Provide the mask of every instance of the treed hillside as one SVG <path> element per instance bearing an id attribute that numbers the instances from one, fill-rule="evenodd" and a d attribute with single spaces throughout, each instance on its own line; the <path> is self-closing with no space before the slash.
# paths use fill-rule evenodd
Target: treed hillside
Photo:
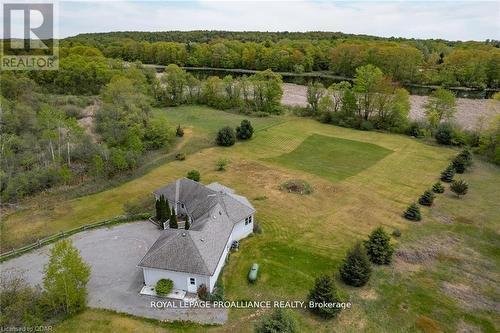
<path id="1" fill-rule="evenodd" d="M 83 34 L 63 40 L 61 45 L 66 46 L 86 45 L 96 47 L 107 57 L 164 65 L 173 63 L 182 66 L 222 68 L 236 68 L 260 70 L 270 69 L 276 71 L 297 73 L 328 70 L 337 75 L 349 77 L 353 77 L 357 67 L 369 64 L 379 67 L 396 81 L 409 83 L 430 84 L 442 84 L 448 86 L 462 86 L 476 88 L 498 88 L 500 84 L 500 45 L 498 41 L 473 42 L 456 42 L 441 40 L 422 40 L 395 38 L 384 38 L 361 35 L 351 35 L 334 32 L 247 32 L 197 31 L 183 32 L 123 32 Z"/>

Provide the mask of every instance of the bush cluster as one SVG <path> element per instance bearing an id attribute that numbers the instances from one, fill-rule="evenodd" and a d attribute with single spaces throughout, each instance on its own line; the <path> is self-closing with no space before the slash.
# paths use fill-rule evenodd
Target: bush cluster
<path id="1" fill-rule="evenodd" d="M 254 132 L 254 130 L 249 120 L 244 119 L 241 122 L 240 126 L 236 127 L 236 132 L 231 127 L 227 126 L 224 127 L 219 130 L 216 136 L 216 140 L 217 145 L 222 146 L 230 146 L 235 145 L 236 139 L 243 140 L 247 140 L 251 138 Z"/>
<path id="2" fill-rule="evenodd" d="M 158 295 L 163 296 L 167 295 L 172 291 L 173 287 L 173 281 L 169 279 L 160 279 L 157 283 L 155 287 L 155 290 Z"/>

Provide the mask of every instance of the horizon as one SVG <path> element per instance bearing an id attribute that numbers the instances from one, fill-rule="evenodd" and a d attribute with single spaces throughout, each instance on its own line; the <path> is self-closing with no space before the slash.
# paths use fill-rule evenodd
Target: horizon
<path id="1" fill-rule="evenodd" d="M 167 1 L 111 1 L 93 2 L 63 1 L 59 2 L 59 32 L 55 37 L 61 39 L 87 33 L 102 33 L 132 31 L 144 32 L 189 31 L 206 30 L 211 31 L 298 32 L 341 32 L 346 34 L 376 36 L 386 38 L 423 39 L 441 39 L 451 41 L 471 41 L 500 40 L 500 1 L 484 1 L 480 2 L 464 1 L 459 2 L 443 1 L 424 2 L 420 1 L 395 1 L 377 2 L 373 1 L 337 2 L 303 0 L 304 1 L 271 1 L 265 3 L 264 10 L 260 5 L 263 1 L 189 1 L 185 2 Z"/>

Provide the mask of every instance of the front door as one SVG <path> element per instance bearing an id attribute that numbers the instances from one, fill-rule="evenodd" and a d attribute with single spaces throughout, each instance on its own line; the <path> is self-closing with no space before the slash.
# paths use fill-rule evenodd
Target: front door
<path id="1" fill-rule="evenodd" d="M 196 278 L 192 277 L 188 277 L 188 292 L 192 293 L 196 293 L 197 291 L 197 289 Z"/>

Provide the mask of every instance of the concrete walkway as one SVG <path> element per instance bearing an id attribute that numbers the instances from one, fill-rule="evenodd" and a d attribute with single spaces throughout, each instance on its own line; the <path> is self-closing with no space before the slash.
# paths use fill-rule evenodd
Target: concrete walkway
<path id="1" fill-rule="evenodd" d="M 179 320 L 215 324 L 223 324 L 227 319 L 227 309 L 174 308 L 162 309 L 151 308 L 151 301 L 158 300 L 158 297 L 139 295 L 143 282 L 142 270 L 137 267 L 138 263 L 161 233 L 152 223 L 144 221 L 117 225 L 107 228 L 103 228 L 86 231 L 69 237 L 80 251 L 82 258 L 91 266 L 92 272 L 87 288 L 89 293 L 88 303 L 89 307 L 108 309 L 148 318 L 170 321 Z M 33 285 L 42 285 L 43 275 L 43 267 L 48 261 L 49 250 L 54 245 L 49 245 L 0 264 L 0 273 L 3 279 L 9 275 L 22 275 L 27 282 Z"/>

